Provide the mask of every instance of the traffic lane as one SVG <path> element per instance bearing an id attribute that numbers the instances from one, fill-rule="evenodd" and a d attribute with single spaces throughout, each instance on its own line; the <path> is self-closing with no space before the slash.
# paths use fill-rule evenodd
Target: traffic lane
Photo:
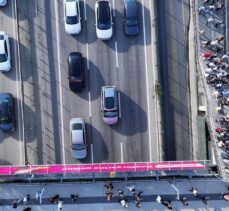
<path id="1" fill-rule="evenodd" d="M 176 149 L 176 160 L 192 160 L 191 145 L 191 141 L 190 122 L 189 109 L 190 105 L 189 98 L 189 91 L 188 84 L 189 79 L 188 56 L 187 48 L 188 42 L 188 33 L 189 15 L 189 7 L 184 3 L 177 1 L 172 4 L 170 2 L 166 4 L 166 11 L 170 11 L 166 13 L 167 26 L 168 48 L 168 64 L 170 68 L 169 73 L 170 95 L 171 103 L 172 109 L 173 107 L 172 120 L 174 125 Z M 182 20 L 180 16 L 180 12 L 182 15 Z"/>
<path id="2" fill-rule="evenodd" d="M 0 24 L 2 30 L 6 32 L 9 36 L 10 47 L 11 57 L 11 69 L 9 72 L 0 74 L 0 81 L 1 85 L 0 92 L 4 92 L 11 93 L 14 98 L 14 103 L 16 123 L 16 129 L 13 133 L 9 134 L 5 134 L 2 132 L 0 132 L 0 138 L 1 142 L 0 145 L 1 153 L 0 160 L 0 164 L 4 165 L 7 164 L 19 165 L 24 163 L 24 153 L 23 146 L 24 148 L 23 137 L 22 118 L 21 114 L 22 112 L 21 89 L 21 83 L 19 75 L 19 71 L 20 71 L 19 67 L 18 58 L 19 58 L 18 51 L 18 46 L 19 44 L 17 38 L 17 32 L 16 11 L 16 7 L 15 2 L 9 2 L 6 6 L 1 8 L 0 15 L 1 19 Z"/>
<path id="3" fill-rule="evenodd" d="M 117 140 L 123 146 L 124 162 L 135 161 L 149 161 L 150 157 L 148 129 L 147 114 L 148 113 L 147 106 L 146 74 L 145 69 L 146 68 L 145 61 L 145 54 L 144 50 L 145 46 L 150 44 L 150 39 L 144 44 L 143 22 L 142 6 L 146 11 L 146 8 L 140 3 L 138 3 L 139 9 L 139 24 L 140 30 L 138 35 L 133 37 L 124 35 L 123 24 L 123 4 L 116 4 L 116 30 L 118 58 L 118 62 L 119 66 L 118 70 L 119 78 L 119 86 L 121 95 L 121 115 L 120 128 L 117 128 L 117 132 L 121 134 L 123 137 Z M 148 14 L 146 18 L 149 18 Z"/>
<path id="4" fill-rule="evenodd" d="M 87 30 L 89 47 L 89 51 L 90 63 L 95 65 L 89 68 L 89 79 L 91 98 L 91 110 L 92 114 L 91 123 L 102 135 L 102 141 L 100 138 L 100 142 L 104 141 L 106 146 L 108 150 L 108 155 L 101 156 L 102 151 L 97 144 L 97 140 L 93 136 L 92 132 L 92 139 L 94 155 L 94 162 L 115 162 L 116 160 L 120 161 L 120 147 L 116 150 L 116 142 L 113 127 L 105 125 L 101 117 L 101 98 L 100 100 L 101 87 L 105 85 L 113 85 L 117 86 L 117 73 L 116 69 L 115 48 L 115 37 L 113 36 L 110 40 L 106 41 L 99 40 L 96 36 L 95 23 L 95 10 L 94 12 L 95 2 L 93 1 L 87 1 L 87 19 L 88 25 Z"/>
<path id="5" fill-rule="evenodd" d="M 87 30 L 87 21 L 85 21 L 85 17 L 84 10 L 85 7 L 84 2 L 80 1 L 81 25 L 82 29 L 79 35 L 72 35 L 65 33 L 64 22 L 63 20 L 60 24 L 59 31 L 60 39 L 61 43 L 59 44 L 60 48 L 60 58 L 61 58 L 60 62 L 61 70 L 62 85 L 63 116 L 64 138 L 64 145 L 65 151 L 66 163 L 70 163 L 81 162 L 72 158 L 70 151 L 71 147 L 69 124 L 71 118 L 79 117 L 83 118 L 86 123 L 90 123 L 89 113 L 89 109 L 90 103 L 89 98 L 89 82 L 88 84 L 89 76 L 89 72 L 87 66 L 89 60 L 88 55 Z M 72 92 L 69 88 L 68 73 L 68 68 L 67 59 L 70 52 L 80 52 L 84 59 L 85 84 L 85 86 L 81 91 L 76 93 Z M 63 10 L 63 6 L 62 1 L 58 6 L 58 13 L 61 21 L 64 16 Z M 90 162 L 90 155 L 89 153 L 88 158 Z M 90 138 L 88 141 L 90 146 Z"/>

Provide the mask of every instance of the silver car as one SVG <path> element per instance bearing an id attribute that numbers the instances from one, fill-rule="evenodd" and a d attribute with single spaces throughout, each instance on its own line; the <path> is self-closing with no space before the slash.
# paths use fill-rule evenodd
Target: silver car
<path id="1" fill-rule="evenodd" d="M 103 86 L 101 89 L 101 110 L 104 122 L 107 124 L 114 124 L 118 122 L 119 110 L 118 94 L 117 90 L 115 86 Z"/>
<path id="2" fill-rule="evenodd" d="M 81 118 L 72 118 L 70 121 L 70 128 L 71 146 L 71 153 L 73 158 L 78 159 L 84 159 L 87 155 L 86 134 L 85 136 L 85 124 L 83 119 Z"/>

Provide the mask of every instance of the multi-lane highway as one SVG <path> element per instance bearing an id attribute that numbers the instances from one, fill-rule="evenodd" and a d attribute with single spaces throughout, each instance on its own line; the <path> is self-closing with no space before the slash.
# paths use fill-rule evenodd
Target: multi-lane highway
<path id="1" fill-rule="evenodd" d="M 10 93 L 14 96 L 16 117 L 17 121 L 16 126 L 16 131 L 11 134 L 0 132 L 0 165 L 11 165 L 11 164 L 15 165 L 24 163 L 24 138 L 23 123 L 22 90 L 20 65 L 19 56 L 20 56 L 19 51 L 19 47 L 17 27 L 17 23 L 16 2 L 10 2 L 7 7 L 1 8 L 0 15 L 0 25 L 1 31 L 5 31 L 9 35 L 10 49 L 12 59 L 11 63 L 12 67 L 10 72 L 0 74 L 0 92 Z"/>
<path id="2" fill-rule="evenodd" d="M 70 149 L 69 122 L 72 117 L 83 117 L 87 124 L 88 157 L 82 161 L 87 163 L 108 162 L 153 161 L 160 160 L 158 131 L 158 113 L 152 93 L 154 85 L 153 60 L 152 36 L 151 31 L 150 0 L 139 0 L 140 33 L 135 37 L 125 37 L 123 30 L 123 1 L 110 1 L 112 8 L 114 33 L 112 39 L 108 41 L 102 41 L 97 39 L 95 31 L 95 0 L 80 1 L 82 30 L 79 35 L 73 36 L 66 34 L 64 27 L 63 1 L 59 1 L 36 0 L 32 1 L 22 1 L 18 7 L 19 30 L 21 57 L 21 66 L 24 84 L 26 157 L 30 163 L 46 164 L 61 163 L 74 163 L 79 162 L 71 157 Z M 116 85 L 120 93 L 121 110 L 119 124 L 112 126 L 104 125 L 101 117 L 100 94 L 102 85 Z M 84 55 L 86 78 L 86 87 L 81 93 L 75 94 L 69 90 L 67 75 L 67 55 L 73 51 L 79 51 Z"/>
<path id="3" fill-rule="evenodd" d="M 168 84 L 169 90 L 161 104 L 157 101 L 158 97 L 155 93 L 155 84 L 159 82 L 157 77 L 156 46 L 154 10 L 153 0 L 138 0 L 140 24 L 140 33 L 135 37 L 127 37 L 123 30 L 123 1 L 111 0 L 114 33 L 110 40 L 106 41 L 97 40 L 95 26 L 95 0 L 80 0 L 80 6 L 82 30 L 79 35 L 72 36 L 66 33 L 64 27 L 64 20 L 63 1 L 32 0 L 28 1 L 9 1 L 6 7 L 2 8 L 0 12 L 1 22 L 1 30 L 5 30 L 10 35 L 13 68 L 8 74 L 0 74 L 1 85 L 0 92 L 11 92 L 16 98 L 17 131 L 9 135 L 0 133 L 1 143 L 1 164 L 23 164 L 27 162 L 31 164 L 55 164 L 113 162 L 157 161 L 162 159 L 181 160 L 192 159 L 192 146 L 190 140 L 190 132 L 188 73 L 188 59 L 185 57 L 189 22 L 189 3 L 185 1 L 165 4 L 161 11 L 167 21 L 158 23 L 164 28 L 159 35 L 159 42 L 163 42 L 164 47 L 168 47 L 166 60 L 164 64 L 169 66 Z M 101 101 L 100 92 L 103 85 L 116 85 L 120 95 L 120 118 L 118 124 L 111 126 L 104 124 L 101 115 Z M 86 121 L 88 152 L 86 160 L 79 161 L 72 158 L 70 148 L 69 120 L 74 117 L 81 117 Z M 67 58 L 69 53 L 74 51 L 82 52 L 84 59 L 86 78 L 86 85 L 82 92 L 76 94 L 70 91 L 68 84 L 67 67 Z M 164 114 L 164 119 L 168 120 L 167 129 L 165 124 L 161 125 L 159 105 L 168 104 L 172 106 L 168 116 Z M 170 131 L 171 136 L 164 139 L 162 144 L 160 135 Z M 181 20 L 179 14 L 183 14 Z"/>

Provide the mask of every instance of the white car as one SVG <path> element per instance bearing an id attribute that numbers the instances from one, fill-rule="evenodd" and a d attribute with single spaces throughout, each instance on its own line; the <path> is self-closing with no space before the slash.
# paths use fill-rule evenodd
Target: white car
<path id="1" fill-rule="evenodd" d="M 70 121 L 70 128 L 71 146 L 71 153 L 73 158 L 78 159 L 82 159 L 86 158 L 87 154 L 86 136 L 85 131 L 85 124 L 83 119 L 81 118 L 72 118 Z"/>
<path id="2" fill-rule="evenodd" d="M 65 31 L 69 34 L 79 34 L 81 31 L 81 20 L 80 13 L 79 0 L 64 0 L 64 13 L 65 27 Z"/>
<path id="3" fill-rule="evenodd" d="M 7 4 L 7 0 L 0 0 L 0 6 L 5 6 Z"/>
<path id="4" fill-rule="evenodd" d="M 0 71 L 4 72 L 8 72 L 11 68 L 11 61 L 10 48 L 8 35 L 3 31 L 0 31 Z"/>
<path id="5" fill-rule="evenodd" d="M 113 26 L 112 20 L 111 7 L 109 2 L 107 1 L 101 0 L 96 2 L 95 7 L 96 27 L 96 33 L 98 38 L 103 40 L 107 40 L 111 38 L 113 33 L 113 31 L 112 24 Z"/>

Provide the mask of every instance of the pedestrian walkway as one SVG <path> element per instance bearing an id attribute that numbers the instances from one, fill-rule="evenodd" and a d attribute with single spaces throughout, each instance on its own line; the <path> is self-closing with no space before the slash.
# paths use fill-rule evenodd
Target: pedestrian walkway
<path id="1" fill-rule="evenodd" d="M 52 197 L 59 195 L 58 201 L 63 201 L 63 210 L 70 211 L 101 211 L 142 210 L 147 211 L 168 210 L 164 205 L 156 201 L 159 195 L 164 201 L 171 201 L 171 206 L 173 210 L 185 210 L 189 211 L 198 209 L 207 210 L 214 210 L 218 209 L 222 211 L 229 209 L 229 202 L 222 199 L 219 197 L 224 193 L 228 193 L 227 184 L 218 179 L 188 180 L 145 181 L 139 182 L 112 182 L 113 189 L 109 190 L 103 186 L 110 182 L 80 183 L 48 184 L 2 184 L 0 188 L 1 195 L 0 202 L 0 210 L 22 210 L 27 207 L 31 207 L 32 210 L 41 211 L 58 210 L 57 204 L 53 204 L 48 200 Z M 142 190 L 141 199 L 141 208 L 136 208 L 134 201 L 135 198 L 133 193 L 128 190 L 129 186 L 134 186 L 136 194 L 137 193 Z M 25 206 L 21 201 L 16 209 L 12 208 L 13 201 L 17 201 L 24 198 L 26 195 L 30 195 L 30 199 Z M 123 209 L 119 202 L 120 198 L 118 190 L 122 190 L 128 207 Z M 191 191 L 192 186 L 198 190 L 198 197 L 195 197 Z M 105 194 L 109 192 L 113 193 L 113 197 L 109 202 L 107 199 Z M 177 200 L 182 198 L 186 197 L 188 206 L 183 205 L 181 201 Z M 78 194 L 78 197 L 74 203 L 70 196 L 72 194 Z M 36 199 L 37 192 L 41 192 L 44 187 L 44 190 L 41 198 Z M 204 198 L 208 197 L 207 204 L 204 204 Z"/>

